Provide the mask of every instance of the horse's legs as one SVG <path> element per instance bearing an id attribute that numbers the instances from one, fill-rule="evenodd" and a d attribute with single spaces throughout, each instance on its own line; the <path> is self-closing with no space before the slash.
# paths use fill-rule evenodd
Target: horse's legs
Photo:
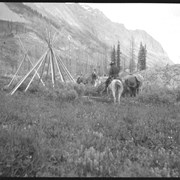
<path id="1" fill-rule="evenodd" d="M 136 95 L 136 89 L 132 88 L 131 87 L 130 95 L 131 97 L 135 97 Z"/>
<path id="2" fill-rule="evenodd" d="M 129 92 L 129 97 L 132 97 L 133 96 L 133 92 L 131 88 L 130 87 L 128 94 Z"/>
<path id="3" fill-rule="evenodd" d="M 115 88 L 112 88 L 112 92 L 114 101 L 114 103 L 116 103 L 116 99 Z"/>
<path id="4" fill-rule="evenodd" d="M 133 96 L 136 97 L 136 89 L 133 89 Z"/>
<path id="5" fill-rule="evenodd" d="M 118 104 L 120 104 L 120 98 L 122 93 L 120 87 L 118 90 Z"/>
<path id="6" fill-rule="evenodd" d="M 118 102 L 120 105 L 120 99 L 124 90 L 122 85 L 120 88 L 119 86 L 118 93 Z"/>
<path id="7" fill-rule="evenodd" d="M 120 104 L 120 99 L 123 92 L 123 88 L 121 87 L 119 87 L 118 92 L 118 104 Z"/>

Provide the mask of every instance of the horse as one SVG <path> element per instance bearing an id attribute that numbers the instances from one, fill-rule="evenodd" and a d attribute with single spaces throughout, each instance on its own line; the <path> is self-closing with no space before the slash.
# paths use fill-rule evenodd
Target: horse
<path id="1" fill-rule="evenodd" d="M 78 77 L 76 82 L 79 84 L 83 83 L 85 85 L 89 84 L 95 86 L 96 79 L 92 78 L 92 76 L 86 77 L 78 76 L 80 77 Z"/>
<path id="2" fill-rule="evenodd" d="M 114 102 L 115 104 L 118 100 L 119 105 L 120 104 L 120 100 L 123 90 L 124 90 L 122 81 L 119 79 L 113 79 L 109 85 L 108 88 L 108 93 L 109 95 L 111 90 L 113 96 Z M 101 91 L 101 95 L 102 95 L 102 91 L 105 87 L 105 81 L 106 81 L 108 77 L 106 76 L 102 77 L 99 77 L 96 81 L 95 83 L 97 88 L 98 85 L 99 91 Z M 117 99 L 116 97 L 117 95 Z"/>
<path id="3" fill-rule="evenodd" d="M 102 91 L 104 90 L 105 86 L 105 81 L 106 81 L 108 77 L 106 76 L 101 76 L 103 77 L 98 77 L 95 81 L 94 88 L 95 86 L 97 90 L 96 90 L 98 94 L 102 95 Z"/>
<path id="4" fill-rule="evenodd" d="M 128 94 L 130 94 L 131 97 L 136 97 L 137 93 L 139 93 L 139 88 L 141 83 L 137 78 L 135 75 L 131 74 L 126 76 L 123 78 L 123 84 L 124 88 L 123 95 L 124 96 Z"/>
<path id="5" fill-rule="evenodd" d="M 113 99 L 114 99 L 114 103 L 116 103 L 118 100 L 118 104 L 120 104 L 120 99 L 122 94 L 124 90 L 123 84 L 121 80 L 117 79 L 113 79 L 109 85 L 108 87 L 108 91 L 111 90 L 112 91 Z M 116 95 L 117 93 L 117 97 L 116 99 Z"/>
<path id="6" fill-rule="evenodd" d="M 105 83 L 106 79 L 107 81 L 108 76 L 101 76 L 103 77 L 98 77 L 95 81 L 94 87 L 96 87 L 102 84 L 103 83 Z"/>
<path id="7" fill-rule="evenodd" d="M 79 76 L 76 81 L 77 84 L 83 83 L 83 79 L 84 81 L 83 77 L 81 77 Z"/>

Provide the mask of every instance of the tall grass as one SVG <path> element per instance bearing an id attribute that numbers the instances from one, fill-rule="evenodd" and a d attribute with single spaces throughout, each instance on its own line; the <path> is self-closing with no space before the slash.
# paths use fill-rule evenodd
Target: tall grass
<path id="1" fill-rule="evenodd" d="M 71 85 L 55 87 L 55 91 L 42 89 L 25 93 L 18 91 L 12 96 L 7 96 L 6 92 L 2 91 L 0 93 L 0 157 L 0 175 L 10 177 L 14 176 L 19 177 L 46 177 L 50 176 L 63 177 L 91 177 L 95 176 L 104 177 L 180 177 L 180 146 L 179 135 L 180 129 L 179 116 L 180 118 L 179 106 L 165 101 L 158 103 L 151 101 L 147 94 L 140 94 L 137 98 L 133 99 L 136 103 L 132 102 L 132 98 L 122 99 L 121 105 L 117 105 L 98 102 L 87 103 L 88 99 L 83 101 L 79 98 L 85 91 L 84 86 Z M 78 94 L 73 95 L 74 91 Z M 150 95 L 155 91 L 151 91 Z M 66 93 L 63 98 L 63 93 Z"/>

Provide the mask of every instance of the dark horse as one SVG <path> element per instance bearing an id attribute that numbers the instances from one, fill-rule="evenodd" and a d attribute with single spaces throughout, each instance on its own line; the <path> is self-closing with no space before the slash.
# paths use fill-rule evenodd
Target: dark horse
<path id="1" fill-rule="evenodd" d="M 137 94 L 139 89 L 140 83 L 140 81 L 135 77 L 137 76 L 132 75 L 128 75 L 123 78 L 124 80 L 123 87 L 124 85 L 124 90 L 122 95 L 125 96 L 129 95 L 128 94 L 132 97 L 135 97 Z"/>
<path id="2" fill-rule="evenodd" d="M 95 82 L 97 78 L 98 77 L 94 78 L 92 76 L 86 77 L 88 78 L 80 76 L 78 77 L 76 82 L 79 84 L 83 83 L 83 84 L 87 85 L 88 84 L 95 85 Z"/>

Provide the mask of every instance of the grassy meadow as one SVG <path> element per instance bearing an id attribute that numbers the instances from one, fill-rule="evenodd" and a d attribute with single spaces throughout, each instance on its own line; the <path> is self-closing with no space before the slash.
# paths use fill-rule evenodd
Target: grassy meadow
<path id="1" fill-rule="evenodd" d="M 90 100 L 80 97 L 85 94 L 93 94 L 95 89 L 77 85 L 60 85 L 53 90 L 48 90 L 37 86 L 33 86 L 25 94 L 22 90 L 23 86 L 12 96 L 8 95 L 9 91 L 3 89 L 4 85 L 10 80 L 2 77 L 1 76 L 0 84 L 0 176 L 13 177 L 108 177 L 180 177 L 180 171 L 180 106 L 178 102 L 180 99 L 180 91 L 176 90 L 170 91 L 166 89 L 162 89 L 152 88 L 143 92 L 135 98 L 121 98 L 121 105 L 115 105 L 111 102 Z"/>

